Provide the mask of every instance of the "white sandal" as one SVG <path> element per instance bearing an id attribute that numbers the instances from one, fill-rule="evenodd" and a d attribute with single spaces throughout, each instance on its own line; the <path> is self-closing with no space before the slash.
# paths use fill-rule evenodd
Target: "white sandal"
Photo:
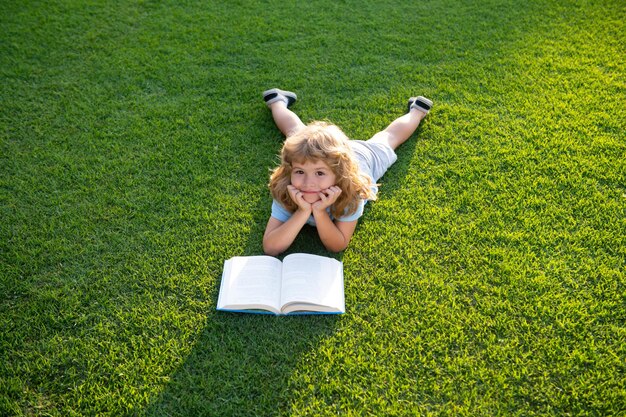
<path id="1" fill-rule="evenodd" d="M 412 97 L 408 100 L 407 112 L 414 108 L 426 114 L 428 114 L 433 105 L 432 101 L 422 96 Z"/>
<path id="2" fill-rule="evenodd" d="M 268 107 L 273 103 L 279 101 L 283 101 L 288 107 L 292 105 L 297 99 L 296 94 L 292 92 L 278 89 L 279 88 L 275 88 L 263 92 L 263 98 L 266 103 Z"/>

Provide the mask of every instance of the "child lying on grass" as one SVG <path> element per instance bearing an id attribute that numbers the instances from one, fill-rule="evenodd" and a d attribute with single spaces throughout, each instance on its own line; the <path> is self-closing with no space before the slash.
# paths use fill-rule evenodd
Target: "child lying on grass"
<path id="1" fill-rule="evenodd" d="M 367 141 L 350 140 L 337 125 L 316 121 L 306 126 L 289 107 L 298 99 L 295 93 L 274 88 L 263 93 L 263 97 L 278 128 L 286 137 L 281 153 L 281 164 L 272 172 L 269 185 L 273 198 L 272 211 L 263 238 L 263 247 L 266 254 L 275 256 L 286 250 L 293 242 L 304 225 L 309 224 L 316 227 L 321 241 L 328 250 L 335 252 L 342 251 L 348 246 L 366 202 L 376 198 L 377 188 L 376 183 L 396 160 L 395 149 L 408 139 L 432 107 L 432 102 L 423 96 L 409 98 L 407 113 L 396 119 L 385 129 Z"/>

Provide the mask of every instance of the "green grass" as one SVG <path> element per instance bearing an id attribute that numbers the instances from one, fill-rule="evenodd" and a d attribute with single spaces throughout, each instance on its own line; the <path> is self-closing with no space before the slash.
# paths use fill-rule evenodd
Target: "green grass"
<path id="1" fill-rule="evenodd" d="M 622 1 L 384 1 L 236 2 L 67 0 L 0 3 L 0 415 L 221 415 L 290 415 L 609 416 L 626 414 L 626 8 Z M 378 201 L 368 205 L 348 250 L 336 256 L 345 264 L 347 314 L 340 317 L 263 317 L 215 312 L 222 262 L 231 256 L 259 254 L 271 201 L 266 184 L 282 140 L 259 94 L 274 86 L 295 90 L 301 98 L 294 108 L 304 120 L 327 119 L 339 124 L 352 138 L 368 138 L 402 113 L 408 96 L 419 94 L 432 98 L 436 106 L 412 139 L 398 151 L 399 160 L 383 179 Z M 306 230 L 291 249 L 327 255 L 313 231 Z"/>

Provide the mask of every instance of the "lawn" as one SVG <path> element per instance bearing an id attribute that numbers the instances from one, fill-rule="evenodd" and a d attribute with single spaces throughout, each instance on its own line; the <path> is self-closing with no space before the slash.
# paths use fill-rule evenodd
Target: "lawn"
<path id="1" fill-rule="evenodd" d="M 0 415 L 297 416 L 339 415 L 354 416 L 615 416 L 626 415 L 626 9 L 623 1 L 441 1 L 138 1 L 1 1 L 0 7 Z M 290 250 L 333 256 L 344 262 L 347 314 L 334 317 L 276 317 L 215 312 L 223 261 L 235 255 L 257 255 L 272 201 L 266 185 L 282 141 L 260 94 L 272 86 L 295 90 L 300 98 L 293 108 L 305 121 L 321 119 L 338 123 L 351 138 L 367 139 L 404 111 L 408 97 L 421 94 L 434 100 L 434 108 L 412 138 L 398 150 L 399 160 L 382 179 L 378 200 L 367 207 L 348 249 L 338 255 L 325 252 L 314 230 L 305 230 Z"/>

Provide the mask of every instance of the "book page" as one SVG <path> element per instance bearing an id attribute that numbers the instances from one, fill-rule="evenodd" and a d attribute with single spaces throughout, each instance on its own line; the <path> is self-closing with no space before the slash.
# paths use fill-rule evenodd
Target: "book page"
<path id="1" fill-rule="evenodd" d="M 225 262 L 224 270 L 218 303 L 218 308 L 227 309 L 238 309 L 272 307 L 277 312 L 279 308 L 282 263 L 277 259 L 267 256 L 252 256 L 248 257 L 234 257 Z"/>
<path id="2" fill-rule="evenodd" d="M 281 297 L 281 305 L 288 303 L 308 303 L 334 307 L 341 310 L 345 310 L 344 301 L 343 268 L 342 263 L 332 258 L 306 254 L 292 254 L 283 259 L 283 283 Z"/>

